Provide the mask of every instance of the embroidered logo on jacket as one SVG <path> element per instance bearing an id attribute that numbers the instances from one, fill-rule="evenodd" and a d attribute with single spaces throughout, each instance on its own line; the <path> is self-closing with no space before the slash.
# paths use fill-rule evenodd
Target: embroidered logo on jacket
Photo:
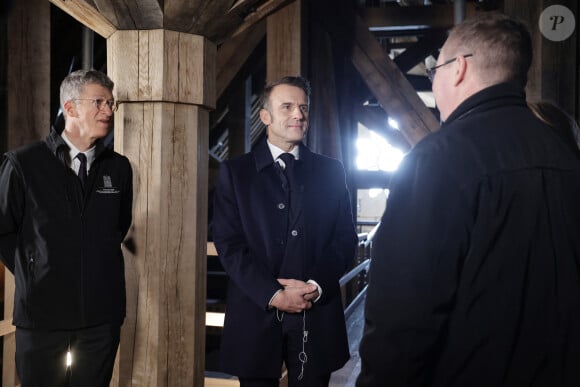
<path id="1" fill-rule="evenodd" d="M 103 175 L 103 186 L 98 188 L 96 192 L 103 194 L 115 194 L 121 192 L 117 188 L 113 187 L 111 177 L 107 175 Z"/>

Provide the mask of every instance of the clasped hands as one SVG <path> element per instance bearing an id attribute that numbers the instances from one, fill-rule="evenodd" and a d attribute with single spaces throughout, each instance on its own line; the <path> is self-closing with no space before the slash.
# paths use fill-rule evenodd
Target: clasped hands
<path id="1" fill-rule="evenodd" d="M 281 311 L 289 313 L 299 313 L 312 307 L 312 301 L 319 297 L 318 287 L 314 284 L 310 284 L 300 280 L 290 279 L 278 279 L 278 282 L 285 288 L 281 291 L 279 291 L 271 301 L 271 306 L 276 308 Z"/>

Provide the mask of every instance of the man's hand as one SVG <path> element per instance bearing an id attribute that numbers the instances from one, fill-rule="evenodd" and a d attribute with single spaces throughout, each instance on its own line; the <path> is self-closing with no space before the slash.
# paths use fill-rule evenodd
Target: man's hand
<path id="1" fill-rule="evenodd" d="M 316 300 L 319 296 L 320 295 L 317 287 L 315 285 L 315 290 L 312 292 L 305 294 L 304 297 L 305 300 L 310 301 Z"/>
<path id="2" fill-rule="evenodd" d="M 307 283 L 303 281 L 292 279 L 278 279 L 278 282 L 285 288 L 276 294 L 271 303 L 271 305 L 281 311 L 289 313 L 299 313 L 306 309 L 310 309 L 312 305 L 311 299 L 317 298 L 313 295 L 318 293 L 316 285 Z"/>

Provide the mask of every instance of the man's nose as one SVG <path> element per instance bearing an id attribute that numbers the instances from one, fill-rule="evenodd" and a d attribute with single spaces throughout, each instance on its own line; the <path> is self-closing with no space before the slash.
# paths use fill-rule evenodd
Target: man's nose
<path id="1" fill-rule="evenodd" d="M 105 104 L 103 108 L 99 110 L 109 116 L 112 116 L 114 113 L 114 111 L 112 107 L 111 107 L 107 104 Z"/>
<path id="2" fill-rule="evenodd" d="M 305 114 L 299 106 L 295 108 L 294 109 L 293 113 L 294 117 L 295 117 L 299 119 L 303 119 L 305 118 Z"/>

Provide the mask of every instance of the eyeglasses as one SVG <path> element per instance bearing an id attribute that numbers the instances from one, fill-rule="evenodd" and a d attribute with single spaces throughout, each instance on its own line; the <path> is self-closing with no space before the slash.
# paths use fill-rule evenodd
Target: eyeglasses
<path id="1" fill-rule="evenodd" d="M 456 61 L 459 56 L 453 57 L 455 58 L 450 59 L 439 65 L 426 69 L 427 75 L 430 81 L 433 82 L 435 75 L 437 69 L 443 66 L 447 65 Z M 473 54 L 467 54 L 465 55 L 459 55 L 465 58 L 467 58 L 473 56 Z"/>
<path id="2" fill-rule="evenodd" d="M 108 100 L 99 98 L 95 99 L 77 98 L 76 98 L 72 101 L 77 101 L 82 100 L 91 101 L 93 105 L 99 109 L 100 110 L 104 110 L 107 105 L 111 111 L 114 112 L 116 111 L 118 106 L 115 100 Z"/>

